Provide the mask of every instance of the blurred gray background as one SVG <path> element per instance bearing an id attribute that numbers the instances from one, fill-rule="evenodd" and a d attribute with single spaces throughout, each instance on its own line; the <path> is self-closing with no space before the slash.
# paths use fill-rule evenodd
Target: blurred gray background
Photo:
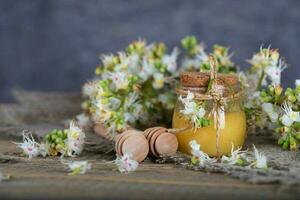
<path id="1" fill-rule="evenodd" d="M 139 0 L 134 1 L 116 0 L 0 0 L 0 102 L 12 101 L 11 89 L 16 88 L 31 90 L 64 91 L 80 91 L 80 87 L 85 81 L 93 76 L 94 68 L 99 62 L 98 57 L 99 53 L 114 52 L 123 48 L 130 42 L 138 38 L 144 38 L 150 41 L 164 41 L 171 46 L 178 45 L 181 38 L 188 34 L 193 34 L 210 47 L 213 43 L 217 43 L 230 46 L 235 53 L 233 58 L 243 69 L 249 65 L 243 60 L 251 57 L 253 52 L 258 50 L 261 44 L 272 45 L 272 47 L 279 48 L 281 53 L 287 60 L 291 67 L 284 72 L 283 82 L 285 86 L 292 86 L 295 78 L 300 78 L 298 62 L 300 58 L 300 0 L 254 0 L 250 1 L 242 0 L 185 0 Z"/>

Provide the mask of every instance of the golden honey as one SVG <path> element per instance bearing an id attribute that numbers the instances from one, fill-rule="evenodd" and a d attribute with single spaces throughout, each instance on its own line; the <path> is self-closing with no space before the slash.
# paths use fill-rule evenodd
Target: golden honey
<path id="1" fill-rule="evenodd" d="M 225 128 L 220 130 L 219 147 L 219 151 L 220 155 L 225 155 L 230 154 L 232 146 L 233 145 L 235 149 L 243 146 L 245 140 L 246 132 L 246 120 L 244 110 L 228 112 L 225 113 Z M 216 145 L 217 139 L 216 130 L 213 123 L 213 118 L 209 118 L 212 122 L 212 124 L 206 127 L 200 128 L 193 130 L 192 128 L 176 133 L 178 141 L 178 145 L 179 151 L 190 154 L 191 150 L 189 142 L 195 139 L 199 145 L 200 144 L 202 150 L 210 156 L 217 156 L 217 152 Z M 178 129 L 191 126 L 188 121 L 183 118 L 179 113 L 178 109 L 175 109 L 173 117 L 173 128 Z"/>

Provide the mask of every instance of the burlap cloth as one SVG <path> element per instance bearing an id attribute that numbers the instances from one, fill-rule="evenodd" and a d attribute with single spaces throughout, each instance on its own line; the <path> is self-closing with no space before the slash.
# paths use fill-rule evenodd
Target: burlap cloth
<path id="1" fill-rule="evenodd" d="M 66 125 L 70 118 L 81 112 L 80 105 L 82 101 L 79 94 L 72 94 L 33 92 L 15 91 L 13 92 L 16 102 L 11 104 L 0 104 L 0 137 L 13 137 L 20 141 L 21 131 L 25 129 L 33 131 L 37 137 L 41 137 L 53 128 L 60 128 Z M 299 153 L 282 150 L 276 143 L 276 141 L 272 138 L 269 133 L 248 136 L 247 141 L 246 148 L 255 144 L 257 148 L 267 156 L 270 168 L 267 170 L 260 170 L 248 169 L 241 167 L 235 167 L 218 164 L 202 169 L 195 167 L 189 165 L 189 158 L 179 153 L 175 157 L 148 161 L 145 162 L 167 163 L 171 163 L 182 170 L 199 170 L 214 173 L 223 173 L 229 175 L 234 178 L 257 184 L 266 183 L 276 183 L 286 187 L 294 187 L 298 188 L 300 184 L 300 170 Z M 113 144 L 90 132 L 88 135 L 85 150 L 81 158 L 91 160 L 100 158 L 106 161 L 111 161 L 115 158 L 115 154 L 113 150 Z M 0 159 L 2 163 L 19 159 L 20 155 L 14 153 L 0 154 Z M 296 193 L 300 192 L 296 189 Z"/>

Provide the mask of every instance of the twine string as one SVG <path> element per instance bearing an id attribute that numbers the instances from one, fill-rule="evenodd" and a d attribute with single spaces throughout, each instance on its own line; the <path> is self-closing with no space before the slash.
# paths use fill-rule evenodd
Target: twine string
<path id="1" fill-rule="evenodd" d="M 217 75 L 216 70 L 217 72 L 216 65 L 217 67 L 216 60 L 212 55 L 209 55 L 209 60 L 211 68 L 210 78 L 211 84 L 211 89 L 209 90 L 209 94 L 212 98 L 213 102 L 213 107 L 211 112 L 210 115 L 213 115 L 214 119 L 214 126 L 216 130 L 216 145 L 217 157 L 220 157 L 220 130 L 224 128 L 225 128 L 225 101 L 223 97 L 223 86 L 217 84 Z"/>

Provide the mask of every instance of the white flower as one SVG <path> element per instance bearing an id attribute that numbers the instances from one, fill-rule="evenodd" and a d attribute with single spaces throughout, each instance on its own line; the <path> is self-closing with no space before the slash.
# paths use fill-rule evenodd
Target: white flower
<path id="1" fill-rule="evenodd" d="M 101 55 L 101 57 L 100 58 L 104 66 L 108 66 L 112 64 L 113 64 L 114 56 L 115 55 L 110 54 L 108 55 Z"/>
<path id="2" fill-rule="evenodd" d="M 278 114 L 274 108 L 274 105 L 270 103 L 263 103 L 262 106 L 262 110 L 266 113 L 267 113 L 271 121 L 272 122 L 276 122 L 278 118 L 279 115 Z"/>
<path id="3" fill-rule="evenodd" d="M 95 113 L 93 113 L 92 118 L 93 116 L 93 120 L 97 122 L 100 121 L 103 117 L 103 113 L 105 105 L 102 103 L 102 99 L 100 98 L 93 100 L 92 103 L 94 105 L 95 109 Z"/>
<path id="4" fill-rule="evenodd" d="M 182 63 L 181 65 L 183 69 L 190 70 L 199 70 L 200 67 L 202 62 L 198 59 L 196 58 L 190 59 L 192 58 L 185 58 Z"/>
<path id="5" fill-rule="evenodd" d="M 199 43 L 201 44 L 197 45 L 197 49 L 198 53 L 197 52 L 196 58 L 199 60 L 200 64 L 201 64 L 208 61 L 208 56 L 204 49 L 205 49 L 205 45 L 203 43 Z"/>
<path id="6" fill-rule="evenodd" d="M 98 91 L 100 88 L 98 87 L 99 83 L 98 81 L 90 81 L 92 82 L 85 83 L 82 89 L 82 92 L 83 96 L 90 97 L 95 97 L 97 95 Z"/>
<path id="7" fill-rule="evenodd" d="M 184 115 L 196 115 L 197 118 L 196 112 L 197 110 L 197 104 L 193 101 L 189 102 L 186 102 L 184 105 L 184 109 L 179 112 L 182 113 Z"/>
<path id="8" fill-rule="evenodd" d="M 82 152 L 84 144 L 85 134 L 82 130 L 82 129 L 77 126 L 76 125 L 74 121 L 71 121 L 70 124 L 68 131 L 66 143 L 67 147 L 67 154 L 68 156 L 72 156 L 80 154 Z"/>
<path id="9" fill-rule="evenodd" d="M 179 101 L 181 101 L 184 107 L 184 108 L 179 111 L 183 116 L 193 123 L 196 130 L 199 125 L 197 125 L 201 119 L 202 117 L 203 119 L 206 113 L 205 109 L 199 105 L 194 101 L 194 95 L 192 92 L 188 91 L 188 93 L 186 97 L 184 98 L 181 96 L 179 96 Z"/>
<path id="10" fill-rule="evenodd" d="M 177 67 L 177 62 L 176 62 L 179 52 L 178 48 L 174 48 L 171 54 L 172 55 L 164 55 L 162 59 L 162 63 L 166 65 L 167 66 L 167 70 L 172 73 L 174 73 L 176 71 Z"/>
<path id="11" fill-rule="evenodd" d="M 285 110 L 285 114 L 282 116 L 281 121 L 284 125 L 288 127 L 292 125 L 295 122 L 300 122 L 300 116 L 299 112 L 297 112 L 293 111 L 291 107 L 285 102 L 284 101 L 283 108 L 284 112 Z"/>
<path id="12" fill-rule="evenodd" d="M 147 58 L 145 57 L 144 57 L 142 62 L 142 66 L 140 71 L 137 75 L 144 81 L 145 81 L 151 76 L 155 73 L 156 70 L 154 64 L 149 62 Z"/>
<path id="13" fill-rule="evenodd" d="M 120 106 L 121 104 L 121 100 L 117 98 L 113 97 L 110 97 L 109 100 L 108 104 L 109 108 L 113 110 L 117 110 Z"/>
<path id="14" fill-rule="evenodd" d="M 268 64 L 266 65 L 270 64 L 271 61 L 270 56 L 270 46 L 267 47 L 269 48 L 264 49 L 262 45 L 260 48 L 260 52 L 254 55 L 253 56 L 250 60 L 248 60 L 249 63 L 255 66 L 263 65 Z"/>
<path id="15" fill-rule="evenodd" d="M 275 64 L 277 65 L 272 65 L 268 67 L 266 67 L 264 71 L 271 81 L 273 85 L 277 85 L 280 84 L 281 80 L 281 72 L 285 69 L 287 68 L 286 64 L 280 59 L 278 63 Z"/>
<path id="16" fill-rule="evenodd" d="M 245 107 L 248 108 L 254 108 L 260 105 L 261 104 L 260 97 L 260 93 L 261 92 L 257 91 L 255 92 L 250 96 L 248 98 L 246 104 L 245 102 Z"/>
<path id="17" fill-rule="evenodd" d="M 198 118 L 203 118 L 205 116 L 206 112 L 204 108 L 202 107 L 200 107 L 197 112 L 196 114 Z"/>
<path id="18" fill-rule="evenodd" d="M 84 128 L 89 126 L 90 124 L 90 120 L 89 116 L 83 113 L 76 115 L 76 120 L 79 126 L 79 127 Z"/>
<path id="19" fill-rule="evenodd" d="M 267 164 L 267 160 L 266 156 L 259 152 L 253 144 L 254 149 L 254 153 L 255 159 L 254 166 L 259 169 L 266 169 L 268 168 Z"/>
<path id="20" fill-rule="evenodd" d="M 193 100 L 194 98 L 194 94 L 192 92 L 188 91 L 188 93 L 186 97 L 184 98 L 181 96 L 179 96 L 179 100 L 184 104 L 185 104 Z"/>
<path id="21" fill-rule="evenodd" d="M 241 82 L 243 86 L 249 88 L 250 86 L 248 76 L 249 74 L 246 75 L 244 72 L 238 72 L 239 81 Z"/>
<path id="22" fill-rule="evenodd" d="M 140 115 L 141 115 L 143 111 L 143 107 L 142 104 L 135 103 L 137 104 L 133 105 L 133 109 L 132 113 L 135 118 L 138 119 Z"/>
<path id="23" fill-rule="evenodd" d="M 133 106 L 137 101 L 139 97 L 139 94 L 136 92 L 131 92 L 131 94 L 130 92 L 125 100 L 124 105 L 124 109 L 126 110 Z"/>
<path id="24" fill-rule="evenodd" d="M 46 143 L 41 143 L 39 146 L 39 154 L 43 156 L 44 157 L 46 157 L 48 155 L 50 147 L 50 145 L 47 141 Z"/>
<path id="25" fill-rule="evenodd" d="M 192 151 L 194 151 L 194 152 L 199 150 L 200 149 L 200 145 L 198 144 L 196 140 L 193 140 L 189 142 L 190 148 L 191 146 Z"/>
<path id="26" fill-rule="evenodd" d="M 160 73 L 156 73 L 153 75 L 154 79 L 154 80 L 152 84 L 153 88 L 157 89 L 161 89 L 164 85 L 164 75 Z"/>
<path id="27" fill-rule="evenodd" d="M 199 166 L 203 167 L 210 164 L 214 163 L 218 160 L 210 158 L 205 152 L 201 151 L 200 145 L 195 141 L 197 140 L 193 140 L 189 142 L 189 144 L 191 148 L 191 154 L 198 160 L 199 164 Z"/>
<path id="28" fill-rule="evenodd" d="M 21 143 L 14 143 L 18 145 L 16 146 L 22 149 L 25 155 L 27 155 L 30 159 L 34 157 L 38 156 L 39 152 L 39 144 L 36 142 L 31 133 L 26 133 L 24 130 L 22 133 L 23 138 L 23 142 Z"/>
<path id="29" fill-rule="evenodd" d="M 70 171 L 69 175 L 85 174 L 87 171 L 91 169 L 91 163 L 90 163 L 87 161 L 66 161 L 62 160 L 62 163 L 67 166 L 68 170 Z"/>
<path id="30" fill-rule="evenodd" d="M 118 156 L 114 162 L 117 166 L 119 171 L 122 172 L 129 172 L 136 171 L 138 167 L 138 162 L 132 159 L 132 154 L 124 154 L 124 155 L 120 157 Z"/>
<path id="31" fill-rule="evenodd" d="M 226 163 L 230 165 L 234 165 L 239 164 L 240 160 L 242 159 L 246 159 L 246 152 L 248 151 L 241 151 L 241 148 L 239 148 L 235 150 L 234 151 L 234 146 L 232 145 L 231 153 L 230 157 L 225 156 L 225 155 L 222 156 L 221 161 L 222 163 Z"/>
<path id="32" fill-rule="evenodd" d="M 125 112 L 124 116 L 124 120 L 125 122 L 134 123 L 136 119 L 132 113 L 130 112 Z"/>
<path id="33" fill-rule="evenodd" d="M 128 63 L 129 61 L 128 65 L 130 66 L 128 66 L 130 71 L 131 72 L 135 74 L 137 74 L 139 71 L 139 58 L 138 54 L 133 54 L 129 56 L 128 57 Z"/>
<path id="34" fill-rule="evenodd" d="M 205 45 L 202 43 L 201 43 L 196 47 L 197 49 L 197 54 L 192 58 L 184 58 L 183 63 L 182 61 L 182 66 L 184 69 L 191 70 L 199 70 L 199 69 L 201 65 L 202 64 L 208 61 L 208 56 L 204 49 L 205 49 Z"/>
<path id="35" fill-rule="evenodd" d="M 115 73 L 110 73 L 110 77 L 113 83 L 115 88 L 116 88 L 116 91 L 123 89 L 127 89 L 129 82 L 127 74 L 123 72 L 113 72 Z"/>
<path id="36" fill-rule="evenodd" d="M 295 86 L 297 86 L 295 87 L 300 86 L 300 79 L 296 79 L 295 82 Z"/>

